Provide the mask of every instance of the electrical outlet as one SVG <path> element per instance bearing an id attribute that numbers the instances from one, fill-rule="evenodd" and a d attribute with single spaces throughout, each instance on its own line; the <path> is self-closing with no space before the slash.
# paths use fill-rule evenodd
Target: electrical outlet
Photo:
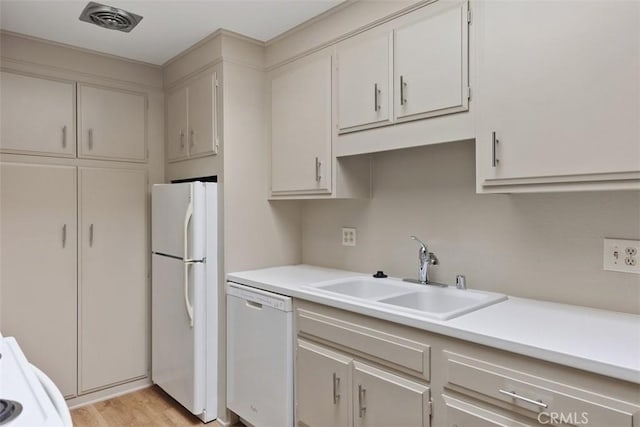
<path id="1" fill-rule="evenodd" d="M 342 229 L 342 245 L 345 246 L 356 246 L 356 228 L 344 227 Z"/>
<path id="2" fill-rule="evenodd" d="M 604 247 L 603 266 L 604 270 L 632 273 L 640 274 L 640 258 L 639 254 L 640 248 L 640 240 L 618 239 L 612 239 L 604 238 Z"/>

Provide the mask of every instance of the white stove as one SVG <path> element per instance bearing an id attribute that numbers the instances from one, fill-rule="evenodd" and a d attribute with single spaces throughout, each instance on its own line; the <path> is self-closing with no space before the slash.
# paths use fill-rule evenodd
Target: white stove
<path id="1" fill-rule="evenodd" d="M 29 363 L 14 338 L 10 337 L 3 338 L 0 334 L 0 427 L 37 427 L 41 426 L 54 427 L 64 427 L 72 424 L 68 409 L 60 392 L 50 379 L 40 371 Z"/>

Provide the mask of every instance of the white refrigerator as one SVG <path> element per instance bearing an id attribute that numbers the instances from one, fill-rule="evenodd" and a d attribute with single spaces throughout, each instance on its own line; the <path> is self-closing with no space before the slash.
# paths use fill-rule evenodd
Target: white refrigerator
<path id="1" fill-rule="evenodd" d="M 217 183 L 191 182 L 187 183 L 154 185 L 152 192 L 152 380 L 178 402 L 206 423 L 217 418 L 218 330 L 218 236 Z"/>

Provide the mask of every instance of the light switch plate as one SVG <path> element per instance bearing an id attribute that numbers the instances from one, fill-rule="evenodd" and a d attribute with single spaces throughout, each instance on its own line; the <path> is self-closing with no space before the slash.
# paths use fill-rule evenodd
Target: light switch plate
<path id="1" fill-rule="evenodd" d="M 604 238 L 603 270 L 640 274 L 640 240 L 622 239 L 614 239 Z"/>

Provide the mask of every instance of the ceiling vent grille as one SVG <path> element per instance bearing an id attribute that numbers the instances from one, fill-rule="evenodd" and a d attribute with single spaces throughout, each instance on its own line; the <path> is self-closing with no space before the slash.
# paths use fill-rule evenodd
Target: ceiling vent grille
<path id="1" fill-rule="evenodd" d="M 81 21 L 92 23 L 104 28 L 125 32 L 129 32 L 141 21 L 143 17 L 127 11 L 117 8 L 93 2 L 89 2 L 79 17 Z"/>

